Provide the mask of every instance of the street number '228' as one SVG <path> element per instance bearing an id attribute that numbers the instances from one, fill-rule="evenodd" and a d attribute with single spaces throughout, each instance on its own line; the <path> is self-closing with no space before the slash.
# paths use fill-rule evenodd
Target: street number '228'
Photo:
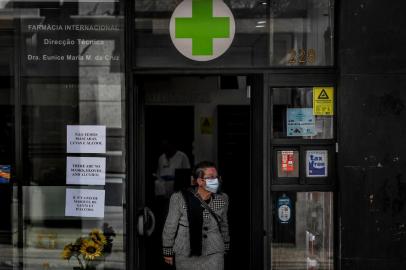
<path id="1" fill-rule="evenodd" d="M 288 63 L 291 64 L 314 64 L 316 59 L 316 54 L 314 49 L 299 49 L 298 54 L 296 49 L 291 49 Z"/>

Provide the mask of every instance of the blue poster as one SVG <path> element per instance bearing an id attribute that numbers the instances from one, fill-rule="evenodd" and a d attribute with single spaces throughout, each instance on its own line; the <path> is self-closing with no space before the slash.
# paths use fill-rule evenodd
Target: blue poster
<path id="1" fill-rule="evenodd" d="M 315 121 L 315 117 L 313 114 L 313 108 L 287 108 L 287 136 L 312 136 L 316 135 Z"/>
<path id="2" fill-rule="evenodd" d="M 0 165 L 0 184 L 6 184 L 10 183 L 10 170 L 11 166 L 9 165 Z"/>
<path id="3" fill-rule="evenodd" d="M 277 201 L 277 205 L 278 219 L 281 224 L 288 224 L 290 221 L 292 217 L 292 203 L 290 198 L 285 194 L 280 197 L 279 197 Z"/>
<path id="4" fill-rule="evenodd" d="M 328 175 L 328 151 L 326 150 L 310 150 L 306 152 L 306 162 L 307 166 L 306 171 L 306 176 L 309 177 L 327 177 Z"/>

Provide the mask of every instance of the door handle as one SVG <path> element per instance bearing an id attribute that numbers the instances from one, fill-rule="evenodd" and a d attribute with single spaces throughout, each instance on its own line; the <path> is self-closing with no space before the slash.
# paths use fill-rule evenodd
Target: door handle
<path id="1" fill-rule="evenodd" d="M 142 236 L 150 236 L 153 232 L 154 231 L 156 222 L 155 221 L 155 217 L 153 213 L 150 208 L 146 207 L 144 207 L 141 214 L 138 216 L 137 227 L 138 234 Z"/>

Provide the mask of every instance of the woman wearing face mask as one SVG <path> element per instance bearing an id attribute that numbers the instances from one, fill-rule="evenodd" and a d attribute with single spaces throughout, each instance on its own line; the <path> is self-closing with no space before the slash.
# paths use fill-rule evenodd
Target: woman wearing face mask
<path id="1" fill-rule="evenodd" d="M 163 254 L 165 262 L 170 265 L 176 265 L 177 270 L 224 270 L 224 254 L 229 250 L 229 234 L 227 217 L 228 203 L 228 196 L 224 193 L 219 192 L 220 181 L 215 164 L 211 162 L 205 161 L 196 165 L 193 171 L 193 176 L 196 186 L 173 194 L 170 200 L 169 212 L 165 224 L 162 237 L 163 239 Z"/>

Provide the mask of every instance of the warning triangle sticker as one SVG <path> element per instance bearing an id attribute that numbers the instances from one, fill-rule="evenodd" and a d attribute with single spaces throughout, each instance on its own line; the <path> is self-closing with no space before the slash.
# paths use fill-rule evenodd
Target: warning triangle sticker
<path id="1" fill-rule="evenodd" d="M 326 89 L 322 89 L 321 93 L 319 94 L 318 99 L 329 99 L 329 98 L 325 90 Z"/>
<path id="2" fill-rule="evenodd" d="M 209 122 L 208 118 L 205 118 L 202 125 L 206 127 L 210 126 L 210 122 Z"/>

